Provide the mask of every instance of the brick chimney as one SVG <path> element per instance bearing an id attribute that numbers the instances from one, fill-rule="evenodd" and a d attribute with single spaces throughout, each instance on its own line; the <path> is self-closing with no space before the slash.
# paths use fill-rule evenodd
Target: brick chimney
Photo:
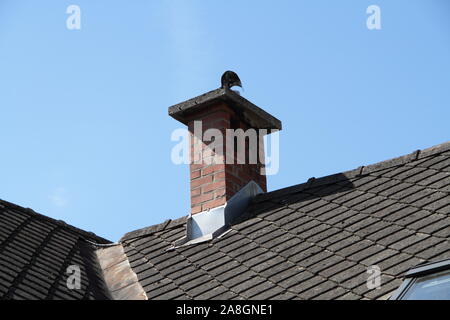
<path id="1" fill-rule="evenodd" d="M 191 213 L 193 215 L 225 205 L 230 198 L 252 181 L 256 182 L 263 191 L 267 191 L 266 177 L 264 173 L 264 148 L 263 137 L 274 129 L 281 130 L 281 122 L 277 119 L 228 88 L 221 88 L 212 91 L 169 108 L 169 115 L 187 126 L 190 133 L 191 156 L 190 167 L 190 179 Z M 222 139 L 216 137 L 218 133 L 222 135 Z"/>

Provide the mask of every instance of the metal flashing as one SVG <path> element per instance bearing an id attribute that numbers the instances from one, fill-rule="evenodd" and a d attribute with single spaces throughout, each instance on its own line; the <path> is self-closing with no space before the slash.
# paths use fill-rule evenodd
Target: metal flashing
<path id="1" fill-rule="evenodd" d="M 245 212 L 252 198 L 259 194 L 263 193 L 262 189 L 255 181 L 251 181 L 232 197 L 230 199 L 226 204 L 194 215 L 189 215 L 189 216 L 186 222 L 186 236 L 174 242 L 174 246 L 167 250 L 172 250 L 178 247 L 209 241 L 220 236 L 227 231 L 230 225 Z"/>

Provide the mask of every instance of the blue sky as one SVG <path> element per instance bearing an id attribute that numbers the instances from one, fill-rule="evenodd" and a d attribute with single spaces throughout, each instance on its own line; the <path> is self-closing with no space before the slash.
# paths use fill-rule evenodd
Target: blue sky
<path id="1" fill-rule="evenodd" d="M 221 74 L 228 69 L 236 70 L 243 81 L 245 97 L 283 121 L 284 130 L 280 134 L 280 172 L 268 178 L 269 191 L 303 182 L 312 176 L 318 177 L 351 169 L 405 154 L 449 140 L 450 98 L 450 3 L 446 0 L 375 0 L 207 1 L 203 0 L 141 1 L 72 0 L 66 1 L 0 0 L 0 198 L 10 201 L 116 241 L 126 232 L 185 215 L 189 212 L 189 195 L 188 166 L 172 164 L 170 154 L 175 143 L 170 140 L 172 130 L 184 127 L 167 115 L 167 107 L 218 87 Z M 369 31 L 366 26 L 366 7 L 374 4 L 381 8 L 382 29 Z M 66 8 L 73 3 L 81 8 L 81 30 L 68 30 Z"/>

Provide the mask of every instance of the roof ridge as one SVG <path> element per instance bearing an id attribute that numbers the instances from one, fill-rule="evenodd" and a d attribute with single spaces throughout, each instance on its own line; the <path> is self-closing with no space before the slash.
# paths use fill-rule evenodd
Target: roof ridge
<path id="1" fill-rule="evenodd" d="M 184 216 L 175 220 L 169 219 L 161 223 L 139 229 L 126 233 L 119 241 L 120 244 L 124 241 L 143 237 L 152 235 L 158 232 L 172 229 L 176 228 L 185 224 L 188 216 Z"/>
<path id="2" fill-rule="evenodd" d="M 424 149 L 415 151 L 409 154 L 385 160 L 366 166 L 361 166 L 355 169 L 325 176 L 319 178 L 311 177 L 307 182 L 258 195 L 254 199 L 255 202 L 260 202 L 275 196 L 280 196 L 292 193 L 294 193 L 314 187 L 321 186 L 361 176 L 378 171 L 402 165 L 445 152 L 450 150 L 450 141 L 449 141 Z"/>
<path id="3" fill-rule="evenodd" d="M 39 213 L 30 208 L 26 208 L 10 202 L 5 200 L 0 199 L 0 203 L 9 208 L 21 211 L 22 213 L 26 213 L 37 218 L 39 220 L 44 220 L 52 222 L 70 231 L 83 236 L 89 239 L 99 241 L 103 243 L 112 243 L 109 240 L 99 236 L 92 232 L 83 230 L 69 224 L 62 220 L 58 220 Z"/>
<path id="4" fill-rule="evenodd" d="M 366 166 L 361 166 L 355 169 L 318 178 L 312 177 L 307 182 L 292 186 L 257 195 L 254 200 L 256 202 L 261 202 L 276 196 L 281 196 L 287 194 L 294 193 L 314 187 L 321 186 L 360 176 L 392 167 L 402 165 L 450 150 L 450 141 L 424 149 L 415 151 L 409 154 L 379 162 Z M 161 223 L 139 229 L 126 233 L 119 241 L 119 243 L 125 241 L 152 235 L 158 232 L 175 228 L 185 224 L 187 216 L 173 220 L 169 219 Z"/>

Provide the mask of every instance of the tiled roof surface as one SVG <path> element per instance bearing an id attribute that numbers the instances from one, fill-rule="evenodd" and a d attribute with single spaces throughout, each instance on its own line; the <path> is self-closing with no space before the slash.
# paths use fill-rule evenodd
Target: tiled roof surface
<path id="1" fill-rule="evenodd" d="M 208 242 L 168 251 L 174 241 L 183 237 L 185 232 L 185 217 L 124 235 L 122 242 L 130 263 L 149 299 L 367 299 L 386 298 L 401 284 L 403 272 L 422 262 L 450 258 L 450 142 L 422 151 L 418 151 L 406 156 L 320 179 L 310 179 L 307 183 L 257 196 L 245 215 L 223 236 Z M 382 270 L 382 289 L 372 290 L 367 289 L 367 267 L 377 264 Z"/>
<path id="2" fill-rule="evenodd" d="M 95 252 L 96 248 L 88 241 L 106 244 L 108 241 L 93 234 L 72 227 L 61 221 L 54 220 L 36 213 L 30 209 L 23 208 L 4 201 L 0 200 L 0 299 L 109 299 L 109 294 L 103 281 Z M 67 279 L 70 274 L 66 274 L 67 268 L 72 265 L 79 265 L 81 273 L 81 289 L 70 290 L 67 286 Z"/>

